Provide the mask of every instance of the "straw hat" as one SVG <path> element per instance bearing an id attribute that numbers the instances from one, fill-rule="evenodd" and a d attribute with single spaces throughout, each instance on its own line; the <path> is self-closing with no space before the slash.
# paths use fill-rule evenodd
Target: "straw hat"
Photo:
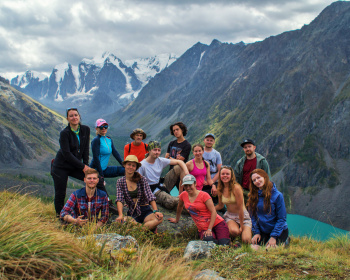
<path id="1" fill-rule="evenodd" d="M 124 165 L 128 162 L 135 162 L 137 165 L 137 169 L 141 167 L 141 163 L 139 162 L 137 157 L 134 155 L 128 155 L 123 162 L 123 166 Z"/>

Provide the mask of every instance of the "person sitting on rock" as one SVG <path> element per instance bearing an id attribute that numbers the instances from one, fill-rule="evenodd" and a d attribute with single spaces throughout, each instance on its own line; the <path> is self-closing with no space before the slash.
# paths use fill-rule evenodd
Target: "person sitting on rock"
<path id="1" fill-rule="evenodd" d="M 152 191 L 157 198 L 157 202 L 163 206 L 168 209 L 176 209 L 178 202 L 178 197 L 174 197 L 169 194 L 166 185 L 162 186 L 160 184 L 160 177 L 162 173 L 163 169 L 169 165 L 179 165 L 184 175 L 188 174 L 188 170 L 185 163 L 181 160 L 173 159 L 174 158 L 168 159 L 161 157 L 159 157 L 161 153 L 161 143 L 156 141 L 150 141 L 148 144 L 148 149 L 149 153 L 148 157 L 141 162 L 142 166 L 140 167 L 138 171 L 142 176 L 146 177 L 148 183 Z"/>
<path id="2" fill-rule="evenodd" d="M 125 176 L 118 180 L 116 186 L 117 191 L 116 196 L 116 202 L 119 216 L 115 219 L 118 223 L 126 220 L 123 216 L 123 203 L 125 202 L 129 208 L 127 215 L 133 218 L 136 222 L 141 223 L 148 229 L 155 232 L 157 227 L 163 220 L 163 214 L 159 212 L 156 203 L 156 198 L 152 193 L 146 178 L 140 175 L 136 170 L 140 168 L 141 164 L 135 155 L 130 155 L 122 162 L 125 169 Z"/>
<path id="3" fill-rule="evenodd" d="M 288 228 L 286 220 L 287 215 L 284 201 L 283 194 L 277 190 L 275 184 L 271 182 L 267 173 L 261 169 L 256 169 L 251 172 L 250 179 L 250 189 L 248 201 L 248 208 L 252 221 L 253 228 L 252 228 L 254 235 L 252 239 L 253 248 L 258 249 L 258 245 L 266 245 L 266 248 L 273 247 L 289 240 L 288 235 Z"/>
<path id="4" fill-rule="evenodd" d="M 229 230 L 227 225 L 223 218 L 218 215 L 216 211 L 212 200 L 208 193 L 196 189 L 196 178 L 190 174 L 183 177 L 182 182 L 185 191 L 180 194 L 178 208 L 177 206 L 176 218 L 169 218 L 168 220 L 173 223 L 178 223 L 180 219 L 182 210 L 184 206 L 190 214 L 198 229 L 200 239 L 207 241 L 213 241 L 220 245 L 230 245 L 230 239 Z"/>
<path id="5" fill-rule="evenodd" d="M 242 242 L 247 243 L 251 243 L 252 234 L 251 233 L 252 224 L 251 219 L 247 210 L 244 204 L 244 200 L 242 187 L 236 182 L 235 176 L 232 167 L 226 166 L 222 166 L 219 173 L 218 188 L 218 197 L 219 203 L 215 207 L 217 211 L 222 209 L 226 204 L 227 210 L 223 217 L 227 223 L 231 237 L 241 236 Z"/>
<path id="6" fill-rule="evenodd" d="M 129 155 L 136 155 L 140 163 L 145 157 L 146 152 L 147 154 L 147 149 L 148 145 L 142 141 L 147 137 L 147 136 L 145 132 L 140 128 L 135 128 L 130 135 L 130 138 L 134 140 L 130 143 L 125 145 L 124 148 L 124 160 Z"/>
<path id="7" fill-rule="evenodd" d="M 95 220 L 98 228 L 107 222 L 109 214 L 109 209 L 108 198 L 107 193 L 101 190 L 96 188 L 99 181 L 99 174 L 97 170 L 90 168 L 85 171 L 85 176 L 84 181 L 86 185 L 85 187 L 72 193 L 70 197 L 60 213 L 60 218 L 66 222 L 74 224 L 81 226 L 86 224 L 87 222 Z"/>

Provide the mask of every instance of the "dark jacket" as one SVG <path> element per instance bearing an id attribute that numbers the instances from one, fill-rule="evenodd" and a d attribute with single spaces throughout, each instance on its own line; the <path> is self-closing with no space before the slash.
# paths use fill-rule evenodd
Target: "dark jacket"
<path id="1" fill-rule="evenodd" d="M 101 135 L 98 135 L 92 140 L 91 145 L 92 150 L 93 158 L 90 164 L 90 167 L 95 169 L 99 172 L 100 176 L 104 177 L 103 171 L 101 167 L 99 156 L 100 156 L 100 141 Z M 115 148 L 112 140 L 110 137 L 106 136 L 107 138 L 111 139 L 112 153 L 113 155 L 119 163 L 123 166 L 122 160 L 120 155 L 116 149 Z"/>
<path id="2" fill-rule="evenodd" d="M 70 125 L 69 125 L 60 132 L 60 136 L 59 140 L 60 148 L 57 153 L 53 166 L 54 168 L 77 169 L 83 170 L 86 164 L 88 166 L 89 156 L 90 129 L 90 128 L 84 125 L 80 125 L 79 137 L 80 139 L 80 145 L 77 137 L 71 129 Z"/>

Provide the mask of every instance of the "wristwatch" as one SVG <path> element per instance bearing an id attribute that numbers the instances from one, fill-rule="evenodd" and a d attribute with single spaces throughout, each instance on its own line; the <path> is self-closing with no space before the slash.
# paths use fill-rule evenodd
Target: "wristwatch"
<path id="1" fill-rule="evenodd" d="M 207 229 L 207 230 L 212 232 L 212 229 Z"/>

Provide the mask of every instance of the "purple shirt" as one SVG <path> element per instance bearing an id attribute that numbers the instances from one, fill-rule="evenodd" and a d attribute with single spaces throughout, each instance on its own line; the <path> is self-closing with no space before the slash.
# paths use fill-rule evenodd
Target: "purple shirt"
<path id="1" fill-rule="evenodd" d="M 129 194 L 126 181 L 126 177 L 124 176 L 117 181 L 116 187 L 117 191 L 116 198 L 116 202 L 126 203 L 129 209 L 128 214 L 129 216 L 138 217 L 141 213 L 140 205 L 144 205 L 156 200 L 156 198 L 153 194 L 145 177 L 141 176 L 141 179 L 137 183 L 137 204 L 135 208 L 135 203 Z"/>

